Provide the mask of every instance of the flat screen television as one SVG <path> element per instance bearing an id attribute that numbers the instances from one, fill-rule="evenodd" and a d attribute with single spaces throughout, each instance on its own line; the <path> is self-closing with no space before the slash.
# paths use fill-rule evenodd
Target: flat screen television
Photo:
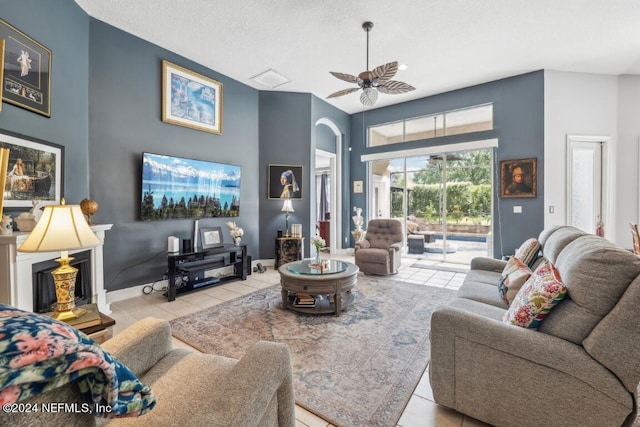
<path id="1" fill-rule="evenodd" d="M 241 170 L 239 166 L 144 152 L 142 158 L 142 177 L 141 220 L 190 219 L 224 217 L 238 217 L 240 210 L 240 196 Z"/>

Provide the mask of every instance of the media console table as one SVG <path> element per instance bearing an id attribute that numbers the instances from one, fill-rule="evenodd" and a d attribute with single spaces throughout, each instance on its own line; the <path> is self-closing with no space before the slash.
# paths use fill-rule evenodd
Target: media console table
<path id="1" fill-rule="evenodd" d="M 184 252 L 168 253 L 168 287 L 166 295 L 169 301 L 174 301 L 177 294 L 183 293 L 206 287 L 219 285 L 232 280 L 246 280 L 247 273 L 250 269 L 250 260 L 247 254 L 246 244 L 237 245 L 231 244 L 226 244 L 221 247 L 198 250 L 191 252 Z M 223 277 L 205 277 L 205 271 L 229 266 L 233 266 L 233 274 Z"/>

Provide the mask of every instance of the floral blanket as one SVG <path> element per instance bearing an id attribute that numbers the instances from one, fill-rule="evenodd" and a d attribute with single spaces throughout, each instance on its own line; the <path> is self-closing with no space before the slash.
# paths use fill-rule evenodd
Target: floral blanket
<path id="1" fill-rule="evenodd" d="M 91 408 L 95 408 L 94 415 L 107 418 L 142 415 L 155 407 L 156 397 L 149 387 L 142 384 L 130 370 L 83 333 L 64 323 L 46 316 L 20 310 L 14 307 L 0 304 L 0 404 L 13 403 L 76 381 L 85 400 Z"/>

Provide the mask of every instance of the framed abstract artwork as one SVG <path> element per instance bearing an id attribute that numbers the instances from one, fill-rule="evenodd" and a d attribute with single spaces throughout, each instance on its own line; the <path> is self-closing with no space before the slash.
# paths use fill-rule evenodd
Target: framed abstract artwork
<path id="1" fill-rule="evenodd" d="M 32 201 L 40 201 L 44 205 L 60 203 L 63 186 L 63 161 L 64 147 L 24 136 L 0 130 L 0 148 L 9 148 L 9 157 L 8 172 L 4 190 L 4 207 L 32 207 Z"/>
<path id="2" fill-rule="evenodd" d="M 51 61 L 52 55 L 51 50 L 0 18 L 0 39 L 4 39 L 4 56 L 2 62 L 3 69 L 0 73 L 2 84 L 2 99 L 5 101 L 47 117 L 51 116 L 50 106 L 51 76 Z"/>
<path id="3" fill-rule="evenodd" d="M 537 196 L 537 158 L 528 158 L 530 159 L 509 160 L 501 161 L 501 197 L 506 198 L 526 197 L 533 198 Z"/>
<path id="4" fill-rule="evenodd" d="M 205 76 L 186 69 L 163 59 L 162 66 L 162 121 L 199 130 L 216 134 L 222 134 L 222 129 L 223 87 L 222 83 Z"/>
<path id="5" fill-rule="evenodd" d="M 301 188 L 303 167 L 302 166 L 280 165 L 269 164 L 268 189 L 268 199 L 302 199 L 302 186 Z"/>

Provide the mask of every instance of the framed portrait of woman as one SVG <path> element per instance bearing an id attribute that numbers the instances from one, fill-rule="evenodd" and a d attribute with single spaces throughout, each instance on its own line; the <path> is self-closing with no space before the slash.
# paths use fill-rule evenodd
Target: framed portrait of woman
<path id="1" fill-rule="evenodd" d="M 268 199 L 302 199 L 302 178 L 303 168 L 300 164 L 295 166 L 289 165 L 279 165 L 269 164 L 268 189 Z"/>

